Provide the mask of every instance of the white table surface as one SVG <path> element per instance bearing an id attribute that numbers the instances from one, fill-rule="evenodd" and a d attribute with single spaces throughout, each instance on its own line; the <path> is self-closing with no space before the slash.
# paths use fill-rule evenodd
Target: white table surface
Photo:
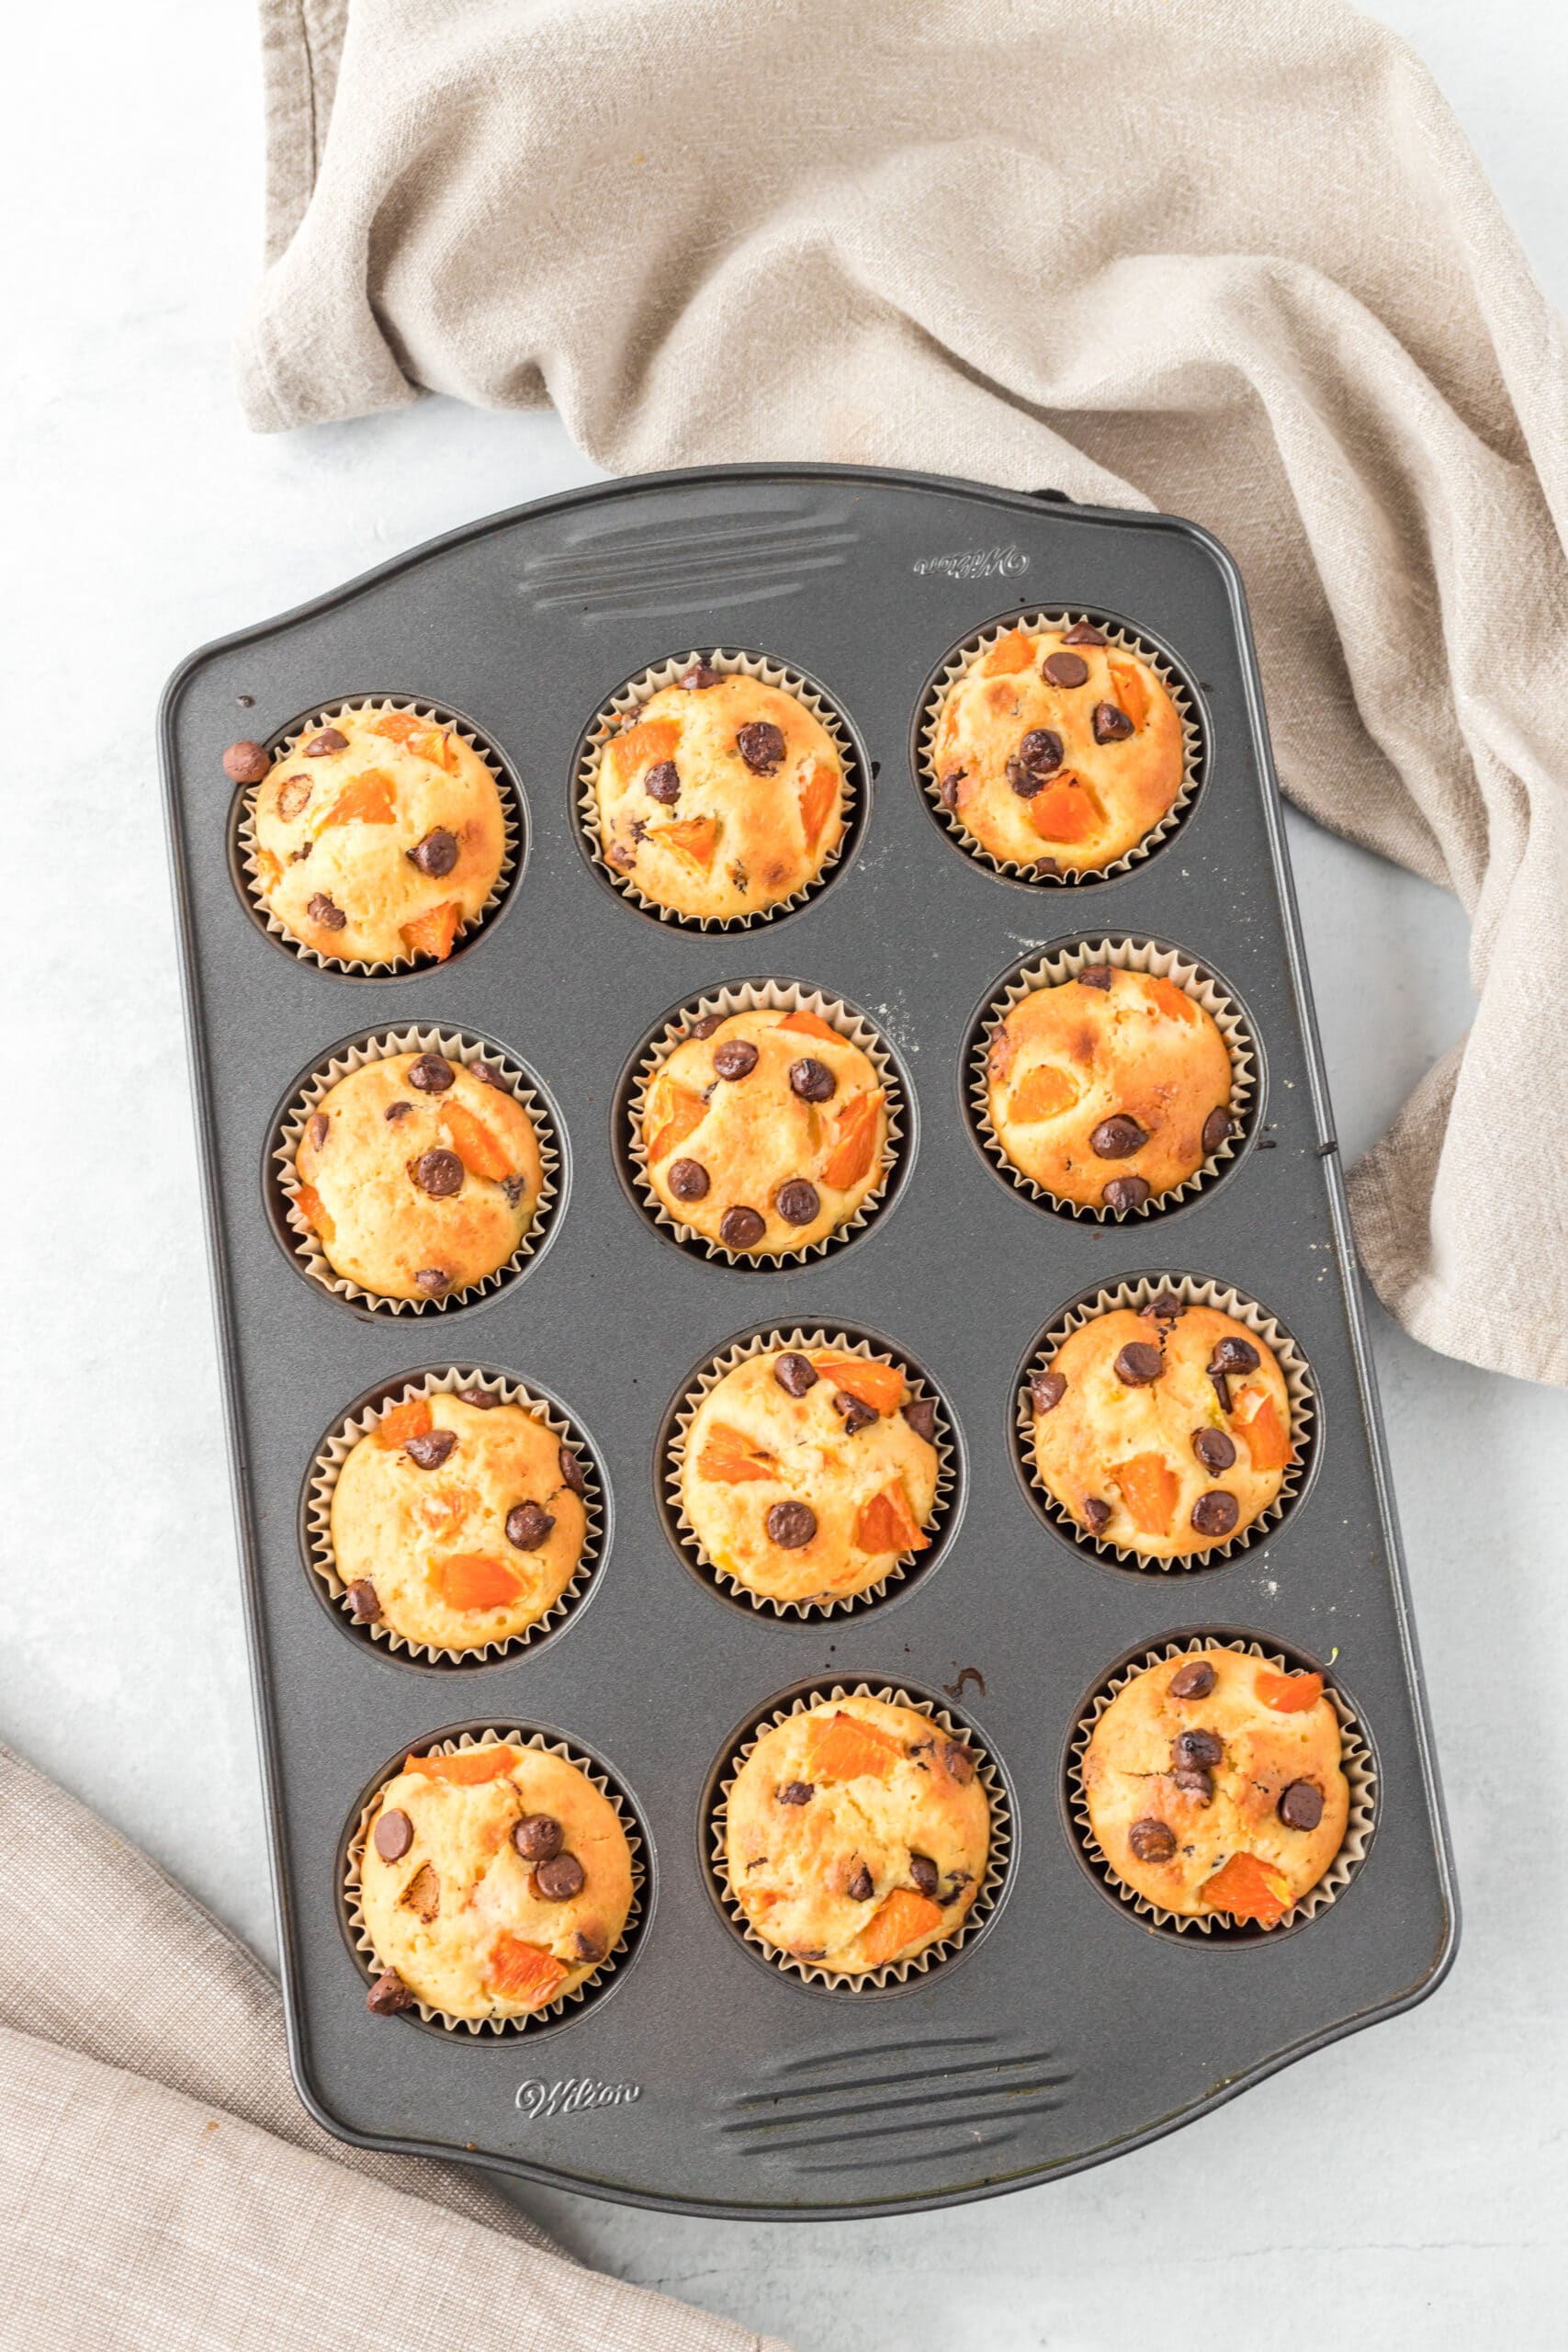
<path id="1" fill-rule="evenodd" d="M 5 1291 L 17 1348 L 5 1424 L 6 1558 L 0 1571 L 0 1733 L 133 1836 L 265 1953 L 274 1942 L 152 748 L 152 713 L 162 680 L 189 646 L 301 600 L 442 529 L 592 477 L 552 416 L 483 416 L 439 401 L 386 418 L 259 440 L 244 432 L 231 390 L 226 344 L 259 243 L 258 65 L 249 10 L 177 0 L 27 12 L 29 70 L 7 109 L 7 555 L 0 571 L 10 730 L 6 757 L 11 1134 Z M 965 2352 L 1076 2351 L 1128 2342 L 1129 2286 L 1168 2352 L 1246 2346 L 1533 2346 L 1562 2341 L 1556 2258 L 1562 2215 L 1563 1648 L 1559 1604 L 1568 1397 L 1438 1359 L 1372 1310 L 1374 1339 L 1467 1922 L 1456 1970 L 1427 2006 L 1300 2064 L 1166 2142 L 1066 2182 L 943 2215 L 806 2228 L 676 2220 L 541 2192 L 525 2201 L 585 2259 L 781 2333 L 804 2351 L 901 2352 L 918 2337 Z M 1469 1018 L 1462 920 L 1440 895 L 1292 820 L 1293 853 L 1341 1140 L 1354 1157 Z M 1560 116 L 1568 76 L 1568 14 L 1526 0 L 1387 0 L 1378 12 L 1416 41 L 1461 112 L 1551 293 L 1568 306 L 1568 175 Z"/>

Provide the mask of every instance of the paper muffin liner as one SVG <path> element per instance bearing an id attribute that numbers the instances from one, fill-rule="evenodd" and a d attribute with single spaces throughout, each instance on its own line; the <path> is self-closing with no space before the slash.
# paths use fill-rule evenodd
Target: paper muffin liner
<path id="1" fill-rule="evenodd" d="M 1009 1872 L 1012 1838 L 1011 1815 L 1006 1789 L 991 1755 L 969 1724 L 934 1702 L 898 1688 L 861 1682 L 814 1690 L 774 1707 L 757 1721 L 748 1738 L 731 1754 L 709 1813 L 710 1871 L 721 1910 L 743 1944 L 785 1974 L 834 1992 L 855 1993 L 897 1989 L 953 1957 L 980 1932 L 1000 1898 Z M 928 1717 L 950 1739 L 963 1743 L 971 1752 L 990 1807 L 991 1825 L 986 1868 L 976 1897 L 957 1929 L 911 1958 L 859 1974 L 835 1971 L 781 1951 L 757 1934 L 729 1890 L 725 1855 L 728 1797 L 740 1770 L 763 1736 L 795 1714 L 850 1697 L 869 1697 L 913 1710 Z"/>
<path id="2" fill-rule="evenodd" d="M 1310 1470 L 1316 1407 L 1310 1368 L 1291 1334 L 1261 1306 L 1225 1283 L 1185 1275 L 1145 1275 L 1105 1289 L 1063 1313 L 1030 1353 L 1018 1391 L 1015 1408 L 1015 1440 L 1019 1461 L 1035 1504 L 1049 1523 L 1081 1549 L 1148 1571 L 1193 1572 L 1232 1558 L 1270 1534 L 1294 1501 Z M 1139 1311 L 1156 1295 L 1174 1294 L 1185 1305 L 1212 1306 L 1239 1321 L 1271 1351 L 1284 1378 L 1290 1410 L 1290 1435 L 1296 1459 L 1285 1469 L 1278 1494 L 1263 1512 L 1226 1541 L 1198 1552 L 1164 1557 L 1137 1551 L 1089 1534 L 1053 1497 L 1038 1471 L 1032 1441 L 1033 1419 L 1030 1383 L 1034 1372 L 1046 1369 L 1069 1334 L 1105 1313 L 1127 1307 Z"/>
<path id="3" fill-rule="evenodd" d="M 509 895 L 514 879 L 523 826 L 521 792 L 509 766 L 471 724 L 437 705 L 404 695 L 363 695 L 340 699 L 291 724 L 268 747 L 274 762 L 289 753 L 299 741 L 344 715 L 368 708 L 407 711 L 423 721 L 453 732 L 478 755 L 497 784 L 502 817 L 504 851 L 495 882 L 478 913 L 459 925 L 453 947 L 469 942 Z M 254 824 L 259 784 L 243 788 L 236 801 L 233 839 L 247 903 L 272 940 L 301 962 L 329 972 L 361 977 L 409 976 L 417 971 L 439 970 L 444 960 L 415 954 L 373 962 L 332 956 L 307 945 L 279 922 L 263 899 Z"/>
<path id="4" fill-rule="evenodd" d="M 667 1449 L 667 1515 L 683 1548 L 722 1589 L 759 1612 L 800 1619 L 821 1618 L 874 1606 L 914 1569 L 928 1567 L 942 1546 L 950 1521 L 959 1467 L 953 1429 L 942 1397 L 918 1365 L 898 1354 L 874 1347 L 869 1341 L 821 1328 L 807 1331 L 797 1327 L 790 1330 L 773 1329 L 734 1343 L 709 1359 L 687 1386 Z M 928 1396 L 936 1408 L 937 1486 L 932 1513 L 925 1527 L 931 1540 L 927 1552 L 904 1552 L 886 1576 L 858 1592 L 822 1600 L 784 1600 L 757 1592 L 710 1557 L 683 1510 L 681 1494 L 681 1472 L 691 1422 L 704 1397 L 738 1364 L 773 1350 L 807 1351 L 821 1347 L 899 1369 L 915 1397 Z"/>
<path id="5" fill-rule="evenodd" d="M 559 1155 L 552 1115 L 526 1074 L 504 1049 L 460 1033 L 428 1026 L 375 1032 L 348 1041 L 297 1084 L 278 1122 L 268 1159 L 284 1197 L 292 1253 L 302 1272 L 329 1293 L 375 1312 L 430 1314 L 479 1300 L 515 1278 L 547 1238 L 557 1198 Z M 395 1298 L 369 1291 L 334 1271 L 297 1204 L 295 1156 L 310 1116 L 332 1088 L 355 1069 L 406 1053 L 437 1053 L 449 1061 L 467 1065 L 479 1061 L 502 1072 L 508 1091 L 527 1111 L 539 1142 L 542 1181 L 534 1216 L 517 1250 L 499 1268 L 464 1289 L 427 1299 Z"/>
<path id="6" fill-rule="evenodd" d="M 1253 1035 L 1238 1005 L 1208 970 L 1177 950 L 1153 941 L 1122 936 L 1080 941 L 1050 952 L 1016 970 L 993 996 L 983 1016 L 970 1058 L 967 1101 L 971 1120 L 983 1148 L 998 1171 L 1019 1191 L 1055 1213 L 1104 1224 L 1158 1216 L 1201 1190 L 1235 1159 L 1242 1137 L 1234 1132 L 1187 1180 L 1130 1211 L 1076 1202 L 1051 1192 L 1015 1165 L 993 1126 L 989 1111 L 987 1059 L 994 1034 L 1016 1004 L 1038 988 L 1063 983 L 1087 967 L 1102 965 L 1169 979 L 1211 1015 L 1224 1039 L 1233 1069 L 1230 1104 L 1233 1125 L 1246 1122 L 1257 1091 L 1258 1053 Z"/>
<path id="7" fill-rule="evenodd" d="M 900 1164 L 904 1137 L 904 1089 L 889 1048 L 869 1020 L 836 997 L 792 982 L 768 980 L 727 984 L 686 1001 L 662 1023 L 637 1059 L 629 1092 L 625 1148 L 637 1198 L 654 1223 L 681 1245 L 730 1265 L 775 1268 L 807 1261 L 848 1243 L 883 1205 Z M 851 1217 L 829 1234 L 801 1249 L 779 1252 L 734 1251 L 672 1216 L 649 1177 L 642 1129 L 648 1094 L 670 1054 L 686 1039 L 693 1024 L 708 1017 L 763 1009 L 787 1012 L 803 1010 L 815 1014 L 867 1054 L 884 1091 L 887 1125 L 887 1146 L 881 1177 Z"/>
<path id="8" fill-rule="evenodd" d="M 863 789 L 860 760 L 841 714 L 818 686 L 801 673 L 767 656 L 720 648 L 705 654 L 695 650 L 651 666 L 629 679 L 604 704 L 585 732 L 578 756 L 575 795 L 579 833 L 592 863 L 625 899 L 661 922 L 697 932 L 739 932 L 791 913 L 824 888 L 855 836 Z M 814 715 L 830 737 L 840 760 L 843 778 L 842 827 L 838 844 L 806 885 L 767 908 L 733 917 L 691 916 L 646 896 L 630 876 L 610 864 L 603 850 L 596 785 L 599 759 L 605 742 L 660 690 L 677 682 L 685 672 L 702 662 L 720 675 L 745 675 L 791 695 Z"/>
<path id="9" fill-rule="evenodd" d="M 1151 854 L 1179 824 L 1203 780 L 1204 741 L 1190 695 L 1167 655 L 1141 633 L 1098 613 L 1077 607 L 1018 612 L 999 617 L 956 646 L 927 689 L 917 721 L 918 778 L 936 817 L 961 850 L 995 873 L 1040 887 L 1067 888 L 1098 882 L 1122 874 Z M 1166 813 L 1128 852 L 1103 865 L 1050 876 L 1037 872 L 1033 864 L 1000 860 L 986 850 L 942 803 L 935 748 L 937 729 L 947 695 L 959 677 L 1012 630 L 1064 629 L 1085 622 L 1100 629 L 1111 648 L 1138 657 L 1155 673 L 1176 706 L 1183 736 L 1183 769 L 1179 790 Z"/>
<path id="10" fill-rule="evenodd" d="M 308 1565 L 355 1631 L 384 1645 L 389 1653 L 429 1663 L 465 1667 L 492 1660 L 538 1643 L 558 1628 L 581 1600 L 601 1560 L 604 1508 L 596 1463 L 584 1437 L 548 1397 L 522 1382 L 480 1370 L 453 1367 L 396 1381 L 378 1402 L 340 1419 L 315 1454 L 308 1484 L 305 1518 Z M 354 1617 L 344 1584 L 337 1569 L 331 1523 L 333 1499 L 344 1463 L 357 1444 L 396 1407 L 410 1401 L 478 1387 L 503 1404 L 519 1406 L 544 1421 L 556 1439 L 573 1452 L 584 1478 L 585 1538 L 577 1568 L 557 1599 L 534 1623 L 516 1634 L 472 1647 L 456 1649 L 418 1641 L 390 1629 L 379 1619 L 364 1624 Z"/>
<path id="11" fill-rule="evenodd" d="M 1365 1858 L 1375 1827 L 1377 1777 L 1371 1747 L 1344 1697 L 1325 1674 L 1323 1686 L 1339 1721 L 1342 1739 L 1341 1765 L 1350 1792 L 1345 1838 L 1324 1876 L 1267 1930 L 1223 1913 L 1191 1916 L 1169 1912 L 1127 1884 L 1116 1872 L 1092 1832 L 1082 1768 L 1096 1724 L 1118 1692 L 1143 1672 L 1190 1651 L 1232 1650 L 1281 1671 L 1298 1670 L 1285 1656 L 1252 1639 L 1198 1636 L 1189 1641 L 1168 1640 L 1122 1667 L 1098 1688 L 1085 1713 L 1078 1719 L 1067 1759 L 1067 1798 L 1073 1832 L 1097 1879 L 1146 1925 L 1181 1935 L 1192 1929 L 1225 1943 L 1272 1940 L 1286 1929 L 1317 1917 L 1337 1900 Z"/>
<path id="12" fill-rule="evenodd" d="M 412 1746 L 408 1754 L 449 1754 L 499 1745 L 555 1754 L 575 1766 L 612 1804 L 625 1833 L 631 1860 L 632 1898 L 621 1936 L 606 1956 L 578 1986 L 539 2008 L 516 2018 L 464 2018 L 416 1999 L 413 2010 L 423 2023 L 457 2034 L 517 2038 L 530 2027 L 562 2021 L 571 2008 L 601 1994 L 620 1963 L 633 1954 L 643 1920 L 642 1894 L 648 1874 L 640 1859 L 644 1842 L 629 1802 L 593 1759 L 569 1743 L 516 1728 L 491 1728 Z M 372 1794 L 361 1808 L 345 1850 L 342 1891 L 344 1910 L 352 1942 L 371 1981 L 387 1966 L 377 1954 L 365 1921 L 360 1897 L 362 1859 L 371 1820 L 384 1789 L 404 1769 L 401 1758 L 382 1773 Z"/>

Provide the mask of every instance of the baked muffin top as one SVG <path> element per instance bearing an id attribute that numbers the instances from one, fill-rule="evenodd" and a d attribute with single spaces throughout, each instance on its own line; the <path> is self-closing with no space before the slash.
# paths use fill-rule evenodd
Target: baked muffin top
<path id="1" fill-rule="evenodd" d="M 853 1216 L 883 1181 L 888 1155 L 888 1115 L 881 1078 L 866 1052 L 813 1012 L 760 1009 L 699 1020 L 668 1055 L 648 1091 L 641 1128 L 649 1183 L 670 1216 L 707 1240 L 740 1254 L 790 1253 L 823 1239 Z"/>
<path id="2" fill-rule="evenodd" d="M 1055 1197 L 1095 1207 L 1133 1209 L 1183 1184 L 1229 1136 L 1232 1066 L 1224 1038 L 1206 1009 L 1168 978 L 1101 965 L 1064 982 L 1038 987 L 1017 1001 L 992 1033 L 987 1055 L 987 1107 L 996 1137 L 1015 1167 Z"/>
<path id="3" fill-rule="evenodd" d="M 412 1756 L 381 1792 L 368 1827 L 361 1871 L 361 1914 L 383 1976 L 370 1995 L 371 2007 L 390 2012 L 414 1999 L 462 2019 L 505 2018 L 540 2009 L 579 1987 L 612 1952 L 626 1922 L 633 1894 L 632 1856 L 616 1810 L 582 1770 L 566 1758 L 546 1750 L 493 1744 L 448 1755 Z"/>
<path id="4" fill-rule="evenodd" d="M 1116 1875 L 1151 1902 L 1179 1916 L 1226 1915 L 1270 1927 L 1321 1879 L 1343 1844 L 1349 1804 L 1338 1719 L 1316 1673 L 1282 1673 L 1255 1657 L 1224 1648 L 1197 1648 L 1137 1673 L 1112 1699 L 1095 1725 L 1080 1769 L 1094 1835 Z"/>
<path id="5" fill-rule="evenodd" d="M 1294 1454 L 1287 1383 L 1270 1349 L 1241 1322 L 1212 1306 L 1184 1305 L 1168 1292 L 1138 1312 L 1127 1307 L 1102 1314 L 1070 1333 L 1045 1369 L 1032 1375 L 1032 1442 L 1039 1476 L 1053 1497 L 1088 1533 L 1152 1558 L 1205 1553 L 1250 1525 L 1276 1498 Z"/>
<path id="6" fill-rule="evenodd" d="M 1151 664 L 1136 652 L 1111 643 L 1091 623 L 1065 628 L 1017 628 L 974 660 L 947 690 L 937 724 L 932 756 L 942 804 L 969 836 L 998 861 L 1071 874 L 1102 868 L 1132 850 L 1167 814 L 1180 793 L 1185 767 L 1182 725 L 1175 703 Z"/>
<path id="7" fill-rule="evenodd" d="M 612 870 L 631 881 L 645 899 L 688 917 L 733 921 L 777 906 L 813 881 L 836 851 L 844 829 L 845 780 L 840 752 L 820 719 L 791 693 L 741 673 L 720 675 L 699 662 L 676 684 L 660 688 L 605 742 L 599 752 L 595 789 L 601 849 Z"/>
<path id="8" fill-rule="evenodd" d="M 823 1346 L 806 1350 L 769 1349 L 732 1367 L 705 1395 L 689 1425 L 679 1470 L 682 1507 L 710 1562 L 750 1589 L 780 1601 L 828 1601 L 859 1593 L 889 1575 L 899 1560 L 927 1548 L 938 1487 L 934 1402 L 914 1398 L 899 1367 Z"/>
<path id="9" fill-rule="evenodd" d="M 454 730 L 381 703 L 335 715 L 277 758 L 254 793 L 253 820 L 259 894 L 268 910 L 291 936 L 325 956 L 365 963 L 404 963 L 422 956 L 445 960 L 459 930 L 478 918 L 500 876 L 506 844 L 502 802 L 495 778 L 474 748 Z"/>
<path id="10" fill-rule="evenodd" d="M 379 1623 L 414 1644 L 458 1653 L 511 1639 L 536 1622 L 558 1600 L 581 1562 L 587 1532 L 583 1476 L 577 1459 L 539 1413 L 478 1389 L 411 1398 L 391 1408 L 354 1447 L 342 1464 L 330 1502 L 333 1565 L 357 1620 Z"/>
<path id="11" fill-rule="evenodd" d="M 726 1854 L 728 1886 L 755 1934 L 780 1951 L 831 1972 L 859 1975 L 912 1957 L 958 1930 L 984 1880 L 990 1838 L 990 1808 L 971 1749 L 919 1710 L 857 1695 L 806 1709 L 763 1734 L 742 1767 L 728 1796 Z"/>
<path id="12" fill-rule="evenodd" d="M 297 1204 L 334 1272 L 378 1295 L 415 1299 L 440 1297 L 475 1283 L 504 1264 L 520 1245 L 538 1211 L 543 1172 L 538 1136 L 528 1114 L 496 1074 L 490 1084 L 475 1073 L 486 1065 L 449 1061 L 439 1053 L 402 1053 L 367 1063 L 332 1086 L 307 1120 L 296 1154 Z"/>

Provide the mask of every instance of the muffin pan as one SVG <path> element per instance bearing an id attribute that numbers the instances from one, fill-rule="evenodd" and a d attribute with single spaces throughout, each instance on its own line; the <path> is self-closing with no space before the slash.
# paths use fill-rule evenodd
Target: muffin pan
<path id="1" fill-rule="evenodd" d="M 1172 2129 L 1297 2056 L 1423 1998 L 1452 1960 L 1457 1911 L 1349 1239 L 1242 589 L 1224 550 L 1190 524 L 897 474 L 811 467 L 741 469 L 632 481 L 548 500 L 448 536 L 302 609 L 197 652 L 166 690 L 162 749 L 293 2065 L 307 2107 L 352 2143 L 468 2158 L 558 2186 L 686 2211 L 794 2219 L 901 2211 L 976 2198 L 1085 2166 Z M 352 1837 L 374 1786 L 407 1750 L 496 1728 L 589 1756 L 636 1825 L 642 1880 L 636 1933 L 596 1992 L 499 2035 L 370 2013 L 344 1887 Z M 1266 1935 L 1161 1933 L 1099 1875 L 1072 1809 L 1073 1745 L 1086 1710 L 1126 1664 L 1189 1635 L 1245 1644 L 1323 1669 L 1375 1767 L 1375 1836 L 1314 1915 Z M 712 1878 L 711 1809 L 739 1746 L 796 1693 L 903 1689 L 966 1725 L 1005 1792 L 1010 1838 L 984 1918 L 951 1954 L 872 1987 L 807 1983 L 746 1945 Z M 310 1489 L 324 1433 L 408 1379 L 472 1365 L 563 1404 L 590 1443 L 603 1510 L 585 1597 L 537 1641 L 461 1668 L 352 1636 L 311 1561 Z M 1234 1289 L 1291 1334 L 1312 1394 L 1312 1450 L 1288 1512 L 1201 1573 L 1100 1557 L 1051 1524 L 1021 1472 L 1014 1426 L 1021 1366 L 1083 1299 L 1147 1277 Z M 694 1373 L 749 1332 L 853 1333 L 916 1365 L 939 1394 L 961 1476 L 939 1558 L 848 1611 L 802 1616 L 739 1605 L 680 1548 L 661 1448 Z M 234 737 L 283 740 L 299 714 L 350 700 L 367 676 L 419 706 L 465 713 L 515 788 L 519 857 L 499 905 L 445 967 L 352 977 L 278 951 L 247 897 L 221 753 Z M 1222 1179 L 1133 1218 L 1067 1217 L 997 1176 L 969 1117 L 970 1047 L 987 1010 L 1021 967 L 1110 937 L 1169 948 L 1235 991 L 1254 1052 L 1247 1119 Z M 852 1246 L 761 1267 L 679 1247 L 644 1211 L 626 1157 L 626 1090 L 671 1007 L 773 980 L 863 1010 L 901 1073 L 896 1176 Z M 547 1112 L 560 1159 L 548 1229 L 506 1279 L 415 1316 L 374 1311 L 304 1273 L 272 1151 L 299 1087 L 346 1046 L 406 1029 L 459 1037 L 504 1059 Z M 856 750 L 855 832 L 822 888 L 734 933 L 658 922 L 609 887 L 581 836 L 579 758 L 619 686 L 696 645 L 818 680 Z M 1084 613 L 1159 652 L 1190 714 L 1194 788 L 1174 825 L 1116 874 L 1078 884 L 1007 876 L 955 844 L 926 794 L 920 741 L 930 691 L 963 648 L 1032 611 Z"/>

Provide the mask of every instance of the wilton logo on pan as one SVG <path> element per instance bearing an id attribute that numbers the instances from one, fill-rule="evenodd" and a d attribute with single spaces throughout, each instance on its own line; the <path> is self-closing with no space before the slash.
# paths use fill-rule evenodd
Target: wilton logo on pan
<path id="1" fill-rule="evenodd" d="M 986 548 L 971 549 L 918 560 L 910 566 L 915 574 L 941 574 L 962 582 L 998 576 L 1015 577 L 1029 570 L 1030 556 L 1016 545 L 1010 543 Z"/>
<path id="2" fill-rule="evenodd" d="M 536 2078 L 524 2081 L 517 2088 L 514 2103 L 529 2122 L 569 2114 L 589 2108 L 601 2108 L 633 2103 L 641 2096 L 641 2085 L 634 2083 L 605 2083 L 581 2077 L 549 2083 Z"/>

